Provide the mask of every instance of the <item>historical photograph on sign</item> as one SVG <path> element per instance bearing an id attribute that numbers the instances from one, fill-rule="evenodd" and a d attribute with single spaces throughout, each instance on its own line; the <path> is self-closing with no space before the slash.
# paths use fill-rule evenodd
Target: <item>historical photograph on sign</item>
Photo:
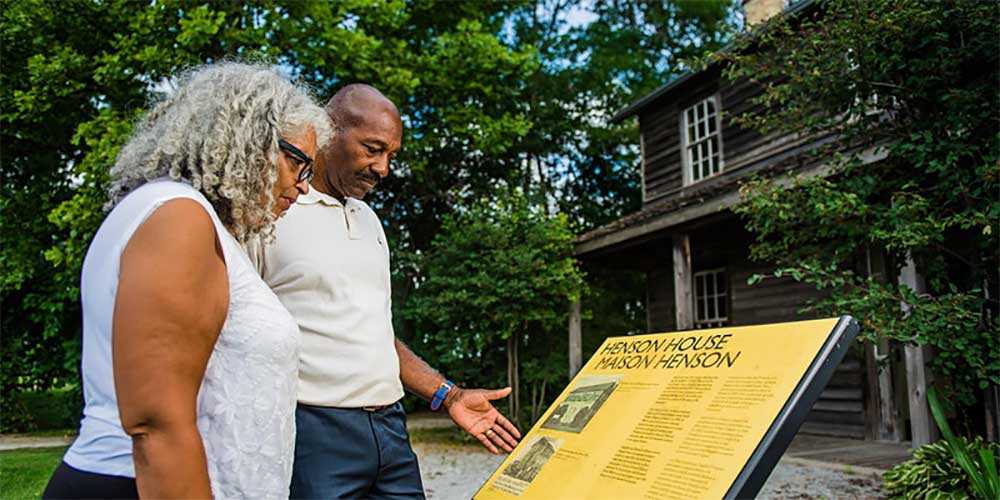
<path id="1" fill-rule="evenodd" d="M 517 495 L 521 495 L 560 446 L 564 440 L 544 436 L 540 436 L 524 448 L 524 449 L 502 472 L 494 486 L 503 491 Z"/>
<path id="2" fill-rule="evenodd" d="M 557 407 L 542 426 L 549 429 L 580 433 L 618 386 L 621 376 L 592 376 L 582 378 L 578 384 Z"/>

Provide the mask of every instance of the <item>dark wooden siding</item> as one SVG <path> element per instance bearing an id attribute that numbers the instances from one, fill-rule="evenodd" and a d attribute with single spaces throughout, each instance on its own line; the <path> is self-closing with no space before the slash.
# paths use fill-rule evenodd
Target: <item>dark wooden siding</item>
<path id="1" fill-rule="evenodd" d="M 754 285 L 747 285 L 748 279 L 755 274 L 762 274 L 771 271 L 766 267 L 752 264 L 743 261 L 729 269 L 732 308 L 731 325 L 747 325 L 795 320 L 811 319 L 815 316 L 799 311 L 809 302 L 823 297 L 814 287 L 787 278 L 768 278 Z"/>
<path id="2" fill-rule="evenodd" d="M 645 115 L 640 119 L 643 132 L 644 160 L 644 186 L 646 199 L 658 198 L 662 194 L 679 188 L 682 184 L 680 162 L 680 141 L 677 110 L 671 109 L 661 113 Z"/>
<path id="3" fill-rule="evenodd" d="M 666 332 L 676 330 L 676 319 L 674 303 L 674 293 L 672 267 L 660 266 L 647 273 L 647 332 Z"/>
<path id="4" fill-rule="evenodd" d="M 791 152 L 799 153 L 823 141 L 828 137 L 801 137 L 796 134 L 776 134 L 763 135 L 754 130 L 738 126 L 733 119 L 754 107 L 752 99 L 762 92 L 761 86 L 748 81 L 721 82 L 718 72 L 704 74 L 685 82 L 684 86 L 643 110 L 638 116 L 644 151 L 643 171 L 644 187 L 644 204 L 648 205 L 683 193 L 680 124 L 680 112 L 705 98 L 718 94 L 722 111 L 721 136 L 723 159 L 723 171 L 718 178 L 740 176 L 754 169 L 786 157 Z M 703 181 L 692 185 L 701 187 L 712 181 Z"/>
<path id="5" fill-rule="evenodd" d="M 639 121 L 643 144 L 644 154 L 643 166 L 644 194 L 646 202 L 662 198 L 665 194 L 673 192 L 682 187 L 679 119 L 681 110 L 704 98 L 714 94 L 718 89 L 718 74 L 713 72 L 700 75 L 688 82 L 698 90 L 681 95 L 677 98 L 651 106 L 639 115 Z"/>

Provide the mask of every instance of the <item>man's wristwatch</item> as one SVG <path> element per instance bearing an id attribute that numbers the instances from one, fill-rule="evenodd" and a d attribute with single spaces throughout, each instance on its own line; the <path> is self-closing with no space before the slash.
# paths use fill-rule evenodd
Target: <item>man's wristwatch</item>
<path id="1" fill-rule="evenodd" d="M 433 411 L 438 411 L 441 407 L 449 391 L 456 386 L 454 383 L 446 380 L 434 393 L 430 403 L 430 409 Z"/>

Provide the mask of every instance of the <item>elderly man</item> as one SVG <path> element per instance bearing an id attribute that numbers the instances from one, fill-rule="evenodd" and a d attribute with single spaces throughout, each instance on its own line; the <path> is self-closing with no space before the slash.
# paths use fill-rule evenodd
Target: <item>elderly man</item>
<path id="1" fill-rule="evenodd" d="M 325 108 L 338 132 L 330 145 L 318 154 L 310 189 L 277 224 L 275 242 L 267 246 L 251 245 L 248 250 L 262 277 L 296 319 L 301 331 L 296 450 L 291 495 L 297 498 L 420 497 L 424 495 L 416 459 L 409 443 L 400 401 L 404 387 L 430 401 L 431 410 L 446 409 L 455 423 L 480 440 L 492 453 L 511 452 L 521 434 L 489 401 L 508 396 L 510 388 L 499 390 L 464 389 L 445 379 L 395 337 L 391 322 L 389 249 L 381 223 L 370 207 L 360 200 L 389 173 L 391 161 L 401 146 L 402 124 L 397 107 L 373 87 L 355 84 L 341 89 Z"/>

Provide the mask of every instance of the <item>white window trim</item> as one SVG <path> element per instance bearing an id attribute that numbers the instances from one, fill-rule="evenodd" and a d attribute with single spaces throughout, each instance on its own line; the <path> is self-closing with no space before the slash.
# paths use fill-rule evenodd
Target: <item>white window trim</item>
<path id="1" fill-rule="evenodd" d="M 725 159 L 722 128 L 722 111 L 720 95 L 717 93 L 699 101 L 694 104 L 681 110 L 679 116 L 680 150 L 683 186 L 689 186 L 706 180 L 719 175 L 725 171 Z M 699 105 L 708 99 L 712 99 L 715 106 L 716 134 L 718 138 L 719 152 L 719 171 L 694 181 L 692 174 L 688 148 L 687 125 L 687 111 L 693 107 Z"/>
<path id="2" fill-rule="evenodd" d="M 731 307 L 731 289 L 725 267 L 705 270 L 697 272 L 692 275 L 692 311 L 696 328 L 707 328 L 724 326 L 729 320 L 729 314 Z M 722 274 L 723 278 L 726 282 L 726 291 L 720 294 L 716 285 L 715 292 L 710 298 L 716 302 L 715 309 L 716 313 L 715 317 L 709 318 L 700 318 L 698 312 L 698 302 L 702 299 L 698 295 L 697 281 L 700 276 L 713 275 Z M 718 306 L 720 299 L 726 303 L 727 314 L 723 317 L 718 314 L 719 309 Z M 707 315 L 707 302 L 708 298 L 706 293 L 706 306 L 704 309 Z"/>

